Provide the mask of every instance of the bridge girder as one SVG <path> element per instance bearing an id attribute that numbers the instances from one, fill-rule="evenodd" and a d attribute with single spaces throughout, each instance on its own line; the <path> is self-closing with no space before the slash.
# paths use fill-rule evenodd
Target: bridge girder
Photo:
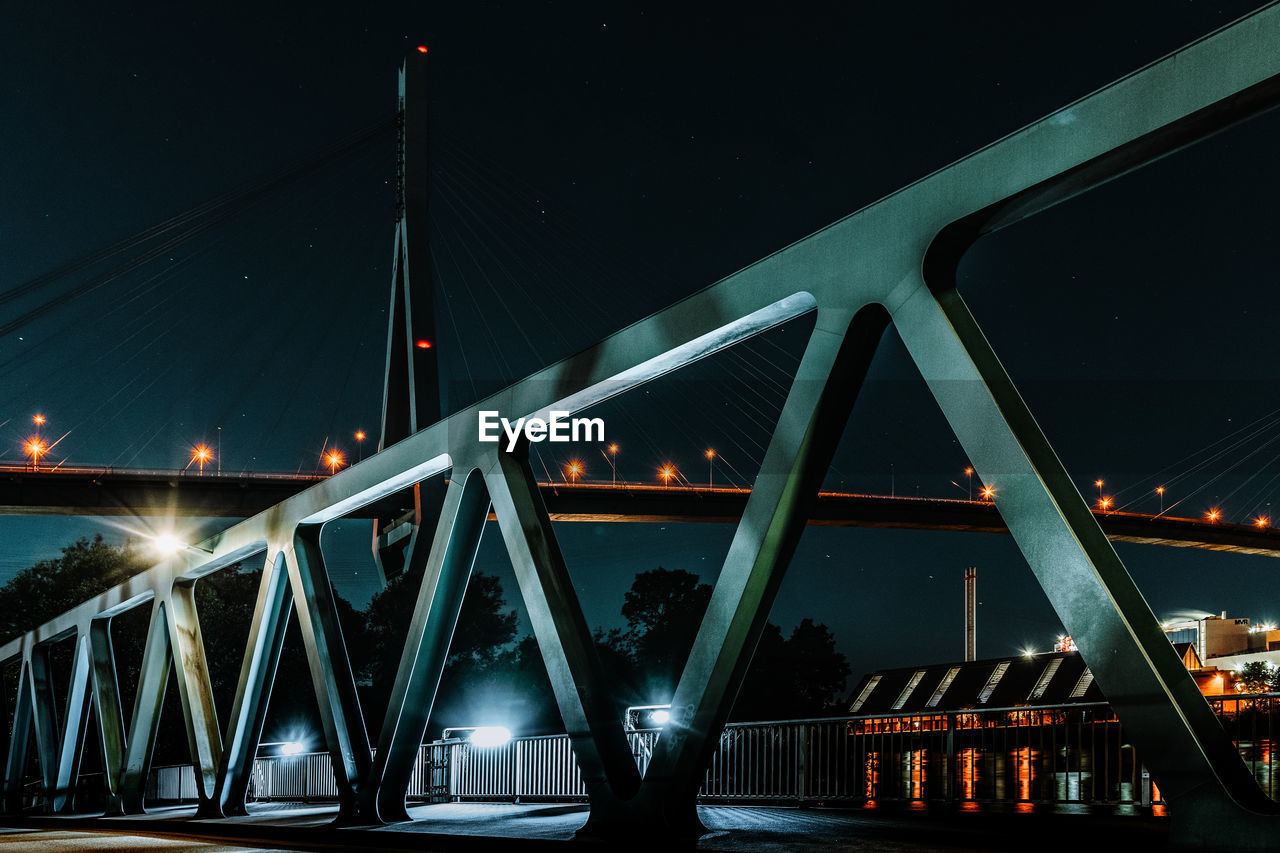
<path id="1" fill-rule="evenodd" d="M 75 738 L 50 736 L 51 697 L 35 675 L 41 649 L 59 638 L 92 636 L 93 624 L 126 606 L 150 599 L 156 649 L 171 641 L 189 675 L 183 709 L 197 762 L 201 804 L 209 811 L 233 810 L 258 738 L 289 589 L 295 601 L 344 806 L 365 818 L 401 816 L 409 746 L 420 740 L 489 502 L 498 519 L 592 802 L 590 829 L 649 833 L 697 831 L 693 797 L 709 752 L 727 715 L 838 435 L 854 402 L 860 372 L 885 326 L 892 323 L 971 461 L 997 483 L 1000 514 L 1169 802 L 1179 845 L 1271 850 L 1280 817 L 1247 771 L 955 288 L 954 265 L 973 240 L 1275 105 L 1280 98 L 1280 6 L 1267 7 L 953 164 L 462 412 L 434 424 L 214 538 L 212 555 L 185 553 L 0 648 L 0 661 L 19 660 L 24 674 L 3 790 L 12 809 L 32 727 L 43 766 L 64 768 Z M 809 311 L 816 323 L 716 586 L 648 772 L 640 779 L 603 704 L 598 660 L 527 464 L 475 440 L 477 411 L 494 408 L 512 417 L 579 411 Z M 313 547 L 319 525 L 448 470 L 450 499 L 436 528 L 377 761 L 372 760 L 324 573 Z M 212 710 L 196 616 L 175 605 L 201 576 L 263 551 L 267 564 L 225 744 L 203 714 Z M 135 757 L 148 751 L 145 735 L 130 733 L 120 795 L 127 808 L 142 807 Z M 109 700 L 110 680 L 95 656 L 91 688 L 99 703 Z M 150 707 L 164 688 L 144 678 L 136 703 Z"/>

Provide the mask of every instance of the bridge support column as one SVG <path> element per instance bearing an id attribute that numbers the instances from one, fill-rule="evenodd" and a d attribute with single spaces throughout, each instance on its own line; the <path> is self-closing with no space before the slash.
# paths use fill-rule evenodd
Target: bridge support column
<path id="1" fill-rule="evenodd" d="M 428 554 L 405 646 L 380 734 L 379 745 L 369 780 L 360 796 L 360 811 L 363 818 L 384 821 L 409 820 L 405 802 L 412 771 L 426 730 L 490 506 L 482 475 L 476 469 L 469 472 L 455 465 L 447 487 L 442 511 L 431 543 L 414 541 L 407 550 L 411 555 Z M 422 526 L 415 531 L 415 541 L 422 533 Z"/>

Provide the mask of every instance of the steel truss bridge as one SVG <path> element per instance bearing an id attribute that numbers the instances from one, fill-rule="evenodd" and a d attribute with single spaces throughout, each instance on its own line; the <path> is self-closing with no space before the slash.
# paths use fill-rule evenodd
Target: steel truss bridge
<path id="1" fill-rule="evenodd" d="M 482 530 L 492 512 L 509 554 L 590 804 L 587 833 L 670 836 L 697 832 L 696 793 L 882 332 L 892 323 L 974 467 L 998 475 L 1000 515 L 1169 804 L 1177 844 L 1238 850 L 1273 849 L 1280 830 L 1280 807 L 1262 792 L 1176 654 L 1091 510 L 1071 481 L 955 286 L 956 263 L 975 240 L 1275 106 L 1280 97 L 1280 7 L 1271 5 L 1209 35 L 446 419 L 420 417 L 377 454 L 270 507 L 209 540 L 213 554 L 187 550 L 0 648 L 0 663 L 18 661 L 22 672 L 3 779 L 4 807 L 20 810 L 25 759 L 33 735 L 46 797 L 55 811 L 69 809 L 91 705 L 104 760 L 109 812 L 140 812 L 165 684 L 174 663 L 202 813 L 242 814 L 287 619 L 297 612 L 344 819 L 382 821 L 406 818 L 405 798 Z M 815 323 L 675 694 L 669 721 L 642 776 L 603 687 L 601 668 L 524 447 L 511 454 L 475 440 L 479 409 L 544 418 L 551 409 L 575 413 L 804 314 Z M 414 528 L 405 557 L 424 569 L 406 645 L 376 745 L 367 736 L 319 542 L 322 525 L 413 487 L 448 478 L 439 517 Z M 193 592 L 202 577 L 251 559 L 265 565 L 230 720 L 217 720 Z M 109 636 L 111 618 L 139 606 L 152 614 L 136 696 L 120 695 Z M 65 707 L 54 708 L 49 658 L 50 644 L 73 639 L 75 655 Z M 127 730 L 120 709 L 126 700 L 135 707 Z M 399 263 L 406 222 L 403 214 L 396 238 Z"/>

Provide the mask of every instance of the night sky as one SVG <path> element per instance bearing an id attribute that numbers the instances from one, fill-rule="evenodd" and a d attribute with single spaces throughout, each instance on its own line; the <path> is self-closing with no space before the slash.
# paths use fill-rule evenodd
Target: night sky
<path id="1" fill-rule="evenodd" d="M 535 371 L 1256 8 L 1258 3 L 1079 3 L 1031 18 L 1026 3 L 806 4 L 764 11 L 557 3 L 82 5 L 74 13 L 26 1 L 5 7 L 0 57 L 0 462 L 16 463 L 37 410 L 66 463 L 181 468 L 194 443 L 223 441 L 223 470 L 315 471 L 326 443 L 355 456 L 354 430 L 377 432 L 393 225 L 394 139 L 387 133 L 337 155 L 335 145 L 392 117 L 396 70 L 406 50 L 427 43 L 432 56 L 433 210 L 440 354 L 450 409 Z M 961 264 L 961 289 L 1086 498 L 1100 476 L 1122 504 L 1151 511 L 1160 483 L 1192 518 L 1214 505 L 1243 522 L 1280 499 L 1280 426 L 1266 419 L 1245 437 L 1235 432 L 1277 409 L 1275 337 L 1280 114 L 1270 114 L 980 241 Z M 771 618 L 787 631 L 806 615 L 830 625 L 856 673 L 961 656 L 961 569 L 979 566 L 979 655 L 1048 647 L 1061 628 L 1007 536 L 812 528 L 806 533 Z M 652 482 L 657 465 L 671 459 L 692 482 L 706 482 L 704 447 L 718 446 L 727 467 L 715 476 L 749 483 L 806 326 L 800 321 L 744 348 L 620 398 L 605 411 L 622 478 Z M 963 497 L 965 459 L 892 332 L 887 335 L 827 483 L 863 491 Z M 564 549 L 592 625 L 618 626 L 622 595 L 635 573 L 661 565 L 714 578 L 733 530 L 703 525 L 559 525 Z M 1118 546 L 1158 616 L 1191 609 L 1270 619 L 1280 617 L 1274 561 L 1263 558 Z M 0 581 L 88 531 L 123 541 L 129 532 L 100 521 L 1 519 Z M 358 562 L 368 527 L 354 524 L 333 572 L 340 592 L 362 605 L 372 590 Z M 516 592 L 496 529 L 486 536 L 477 568 L 503 575 L 511 606 Z M 609 478 L 598 448 L 583 447 L 589 478 Z M 154 225 L 159 235 L 134 247 L 94 254 Z M 269 181 L 302 163 L 317 167 L 267 192 Z M 570 454 L 545 450 L 534 463 L 555 471 Z"/>

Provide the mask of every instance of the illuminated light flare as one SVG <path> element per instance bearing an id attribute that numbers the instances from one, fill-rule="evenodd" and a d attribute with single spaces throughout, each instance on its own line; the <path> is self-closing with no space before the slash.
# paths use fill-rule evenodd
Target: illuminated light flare
<path id="1" fill-rule="evenodd" d="M 565 478 L 576 484 L 584 470 L 583 463 L 577 459 L 572 459 L 564 466 Z"/>
<path id="2" fill-rule="evenodd" d="M 1216 508 L 1211 508 L 1206 514 L 1206 518 L 1208 521 L 1216 523 L 1219 519 L 1221 515 L 1220 509 Z"/>
<path id="3" fill-rule="evenodd" d="M 416 47 L 417 52 L 424 55 L 428 53 L 428 47 L 425 45 L 420 45 Z"/>
<path id="4" fill-rule="evenodd" d="M 993 500 L 995 495 L 995 489 L 991 486 L 984 486 L 980 493 L 982 498 L 988 500 Z"/>
<path id="5" fill-rule="evenodd" d="M 32 457 L 32 463 L 34 467 L 38 468 L 39 460 L 40 456 L 46 453 L 50 448 L 42 439 L 37 436 L 29 438 L 24 447 L 24 452 L 28 455 Z"/>
<path id="6" fill-rule="evenodd" d="M 1265 528 L 1270 526 L 1270 520 L 1269 516 L 1259 516 L 1254 521 L 1255 526 L 1261 528 Z"/>
<path id="7" fill-rule="evenodd" d="M 424 339 L 420 339 L 416 341 L 415 346 L 420 349 L 426 350 L 427 349 L 431 349 L 433 345 L 429 340 Z"/>
<path id="8" fill-rule="evenodd" d="M 664 484 L 669 486 L 670 480 L 677 476 L 677 470 L 674 465 L 667 463 L 660 467 L 658 471 L 659 477 L 663 480 Z"/>
<path id="9" fill-rule="evenodd" d="M 337 468 L 341 467 L 344 463 L 344 457 L 342 453 L 335 449 L 326 453 L 323 458 L 323 463 L 330 469 L 331 475 L 336 473 Z"/>

